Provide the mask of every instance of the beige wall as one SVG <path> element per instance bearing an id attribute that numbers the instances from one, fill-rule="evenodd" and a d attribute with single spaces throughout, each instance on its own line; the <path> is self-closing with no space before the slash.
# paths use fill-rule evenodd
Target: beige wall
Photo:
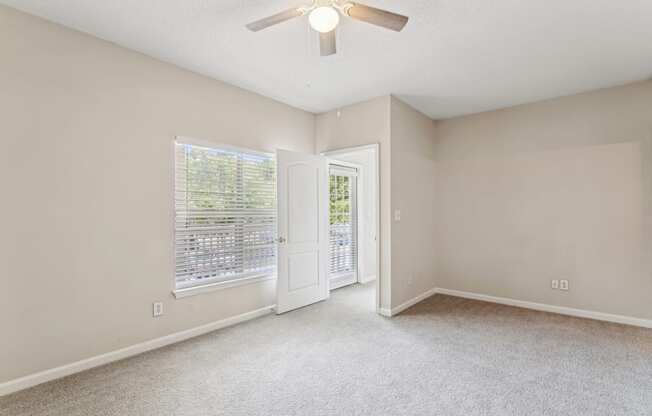
<path id="1" fill-rule="evenodd" d="M 432 188 L 434 174 L 434 125 L 431 119 L 392 96 L 391 103 L 391 199 L 392 213 L 399 209 L 401 213 L 401 219 L 392 223 L 392 292 L 391 301 L 392 307 L 396 307 L 422 294 L 435 287 L 434 240 L 434 229 L 433 206 L 435 197 Z"/>
<path id="2" fill-rule="evenodd" d="M 433 255 L 434 237 L 432 179 L 434 175 L 433 147 L 434 125 L 429 118 L 394 97 L 386 96 L 316 116 L 316 151 L 325 151 L 380 142 L 381 211 L 380 215 L 381 267 L 381 308 L 392 309 L 434 287 Z M 395 222 L 392 217 L 395 209 L 401 209 L 402 217 L 401 222 Z"/>
<path id="3" fill-rule="evenodd" d="M 652 229 L 652 81 L 443 121 L 436 123 L 435 228 L 438 285 L 446 288 L 649 319 L 652 315 L 652 269 L 650 261 Z M 550 279 L 570 279 L 570 292 L 550 290 Z"/>
<path id="4" fill-rule="evenodd" d="M 380 182 L 380 257 L 380 302 L 382 308 L 389 308 L 391 304 L 391 172 L 390 115 L 390 97 L 386 96 L 342 108 L 338 111 L 333 111 L 318 115 L 316 119 L 315 137 L 316 143 L 316 151 L 321 152 L 363 145 L 379 143 L 380 152 L 379 158 Z"/>
<path id="5" fill-rule="evenodd" d="M 274 281 L 176 300 L 172 299 L 171 154 L 174 135 L 186 135 L 270 152 L 278 148 L 308 152 L 314 152 L 314 115 L 177 68 L 99 40 L 0 6 L 0 107 L 3 149 L 0 153 L 0 187 L 2 191 L 0 230 L 0 378 L 1 382 L 270 305 L 274 303 Z M 151 316 L 151 302 L 157 300 L 165 301 L 165 315 L 155 320 Z"/>

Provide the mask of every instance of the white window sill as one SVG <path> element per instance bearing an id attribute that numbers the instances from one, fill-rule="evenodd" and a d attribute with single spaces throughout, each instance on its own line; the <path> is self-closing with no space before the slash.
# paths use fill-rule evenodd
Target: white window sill
<path id="1" fill-rule="evenodd" d="M 172 292 L 176 299 L 199 295 L 199 294 L 217 291 L 235 287 L 257 283 L 270 280 L 276 280 L 276 275 L 264 275 L 262 276 L 252 276 L 228 281 L 202 285 L 198 286 L 181 289 L 177 289 Z"/>

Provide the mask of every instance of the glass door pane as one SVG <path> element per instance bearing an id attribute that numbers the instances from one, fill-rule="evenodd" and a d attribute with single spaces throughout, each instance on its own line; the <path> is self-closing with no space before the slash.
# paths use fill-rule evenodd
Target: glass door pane
<path id="1" fill-rule="evenodd" d="M 357 210 L 356 203 L 357 173 L 355 169 L 337 166 L 331 169 L 329 189 L 330 193 L 330 272 L 331 279 L 337 279 L 337 287 L 357 282 Z"/>

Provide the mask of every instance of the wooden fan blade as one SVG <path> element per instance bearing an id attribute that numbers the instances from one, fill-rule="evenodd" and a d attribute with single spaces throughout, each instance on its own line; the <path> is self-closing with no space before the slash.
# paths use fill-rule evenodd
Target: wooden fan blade
<path id="1" fill-rule="evenodd" d="M 320 33 L 320 56 L 327 56 L 331 55 L 336 54 L 336 29 L 326 33 Z"/>
<path id="2" fill-rule="evenodd" d="M 304 15 L 304 10 L 296 8 L 294 9 L 290 9 L 273 15 L 248 24 L 246 26 L 250 31 L 256 32 L 266 28 L 286 21 Z"/>
<path id="3" fill-rule="evenodd" d="M 384 10 L 356 3 L 350 3 L 350 7 L 346 7 L 346 14 L 353 19 L 365 22 L 392 30 L 397 31 L 401 31 L 407 23 L 409 18 L 405 16 L 394 13 Z"/>

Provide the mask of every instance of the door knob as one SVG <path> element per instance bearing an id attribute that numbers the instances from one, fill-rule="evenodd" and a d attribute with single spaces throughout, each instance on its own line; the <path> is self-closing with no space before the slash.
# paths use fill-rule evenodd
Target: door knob
<path id="1" fill-rule="evenodd" d="M 286 242 L 286 239 L 283 237 L 278 237 L 276 241 L 281 244 Z"/>

